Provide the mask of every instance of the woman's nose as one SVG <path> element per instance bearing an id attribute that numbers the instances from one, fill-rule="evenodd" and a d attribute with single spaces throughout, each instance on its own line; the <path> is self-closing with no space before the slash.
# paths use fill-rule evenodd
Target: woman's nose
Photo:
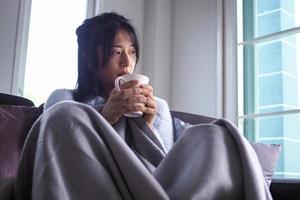
<path id="1" fill-rule="evenodd" d="M 121 65 L 125 67 L 129 66 L 131 62 L 131 60 L 130 56 L 128 52 L 123 52 L 122 54 L 121 61 Z"/>

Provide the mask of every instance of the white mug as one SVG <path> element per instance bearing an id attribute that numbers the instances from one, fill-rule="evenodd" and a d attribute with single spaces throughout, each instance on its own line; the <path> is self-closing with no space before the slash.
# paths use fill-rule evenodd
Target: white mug
<path id="1" fill-rule="evenodd" d="M 140 74 L 125 74 L 121 76 L 120 76 L 115 79 L 115 86 L 117 90 L 120 90 L 120 85 L 124 83 L 129 81 L 136 80 L 138 81 L 138 85 L 144 84 L 148 84 L 149 82 L 149 78 L 147 76 Z M 130 117 L 139 117 L 143 115 L 144 114 L 140 111 L 136 111 L 138 112 L 126 113 L 125 116 Z"/>

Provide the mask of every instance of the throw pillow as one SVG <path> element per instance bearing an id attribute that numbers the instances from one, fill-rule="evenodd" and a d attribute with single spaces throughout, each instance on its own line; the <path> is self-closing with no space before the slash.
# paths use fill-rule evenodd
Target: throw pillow
<path id="1" fill-rule="evenodd" d="M 271 144 L 259 143 L 255 143 L 251 142 L 250 144 L 251 144 L 257 155 L 259 161 L 261 165 L 265 180 L 268 186 L 270 186 L 272 178 L 278 159 L 280 155 L 281 150 L 281 146 L 278 144 Z"/>

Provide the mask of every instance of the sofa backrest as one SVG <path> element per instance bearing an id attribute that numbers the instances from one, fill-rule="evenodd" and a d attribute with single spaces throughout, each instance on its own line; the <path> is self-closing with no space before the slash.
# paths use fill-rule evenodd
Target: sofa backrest
<path id="1" fill-rule="evenodd" d="M 173 119 L 176 118 L 177 118 L 185 122 L 189 122 L 187 123 L 194 125 L 196 124 L 209 123 L 213 122 L 216 118 L 200 115 L 192 114 L 184 112 L 176 111 L 171 111 L 171 115 Z"/>
<path id="2" fill-rule="evenodd" d="M 42 108 L 34 107 L 31 101 L 25 98 L 6 94 L 1 94 L 0 97 L 0 179 L 3 178 L 15 177 L 17 172 L 19 158 L 27 135 L 31 127 L 35 120 L 39 117 L 42 112 Z"/>
<path id="3" fill-rule="evenodd" d="M 34 106 L 34 104 L 31 100 L 21 97 L 13 95 L 2 93 L 0 93 L 0 105 L 8 105 L 25 106 L 30 106 L 28 107 Z"/>

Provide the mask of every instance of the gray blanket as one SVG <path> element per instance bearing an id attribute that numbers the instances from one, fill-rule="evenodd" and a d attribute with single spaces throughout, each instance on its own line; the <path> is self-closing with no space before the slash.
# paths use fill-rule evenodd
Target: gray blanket
<path id="1" fill-rule="evenodd" d="M 127 199 L 146 200 L 175 199 L 182 200 L 197 199 L 248 200 L 272 199 L 264 180 L 260 165 L 253 149 L 232 124 L 224 120 L 218 120 L 211 124 L 198 125 L 189 127 L 166 155 L 161 145 L 142 118 L 133 119 L 123 118 L 113 127 L 95 110 L 86 105 L 73 102 L 62 102 L 52 107 L 41 116 L 34 125 L 26 142 L 22 153 L 20 166 L 17 179 L 15 195 L 17 200 L 31 199 L 38 200 L 60 200 Z"/>

